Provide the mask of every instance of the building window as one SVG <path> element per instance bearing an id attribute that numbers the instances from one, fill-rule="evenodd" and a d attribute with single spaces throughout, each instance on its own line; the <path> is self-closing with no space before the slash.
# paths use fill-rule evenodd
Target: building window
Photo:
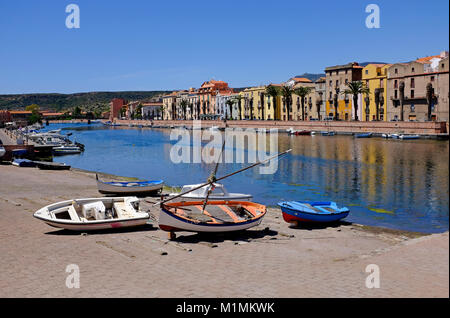
<path id="1" fill-rule="evenodd" d="M 411 104 L 410 109 L 411 112 L 415 112 L 415 105 L 413 104 Z"/>
<path id="2" fill-rule="evenodd" d="M 332 87 L 332 80 L 329 81 L 329 86 Z"/>
<path id="3" fill-rule="evenodd" d="M 340 81 L 336 80 L 336 86 L 339 86 L 339 82 Z"/>
<path id="4" fill-rule="evenodd" d="M 415 68 L 413 66 L 411 71 L 412 71 L 413 74 L 415 72 Z"/>
<path id="5" fill-rule="evenodd" d="M 414 98 L 414 90 L 411 90 L 411 95 L 410 93 L 411 98 Z"/>
<path id="6" fill-rule="evenodd" d="M 347 86 L 348 82 L 348 79 L 345 79 L 345 83 Z"/>
<path id="7" fill-rule="evenodd" d="M 398 69 L 396 67 L 394 70 L 395 75 L 396 74 L 398 74 Z"/>
<path id="8" fill-rule="evenodd" d="M 411 78 L 411 88 L 415 88 L 415 82 L 414 78 Z"/>
<path id="9" fill-rule="evenodd" d="M 435 78 L 434 76 L 431 76 L 430 81 L 433 82 Z"/>
<path id="10" fill-rule="evenodd" d="M 368 70 L 365 70 L 365 74 L 368 75 Z"/>
<path id="11" fill-rule="evenodd" d="M 394 88 L 398 88 L 398 81 L 396 80 L 394 80 Z"/>
<path id="12" fill-rule="evenodd" d="M 398 97 L 398 92 L 396 89 L 394 92 L 394 98 L 397 99 Z"/>

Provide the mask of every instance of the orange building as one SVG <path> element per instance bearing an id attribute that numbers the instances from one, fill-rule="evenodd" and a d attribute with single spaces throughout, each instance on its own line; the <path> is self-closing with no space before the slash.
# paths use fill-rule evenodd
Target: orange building
<path id="1" fill-rule="evenodd" d="M 229 87 L 227 83 L 223 81 L 209 80 L 211 81 L 204 82 L 198 90 L 197 92 L 198 98 L 200 105 L 200 116 L 211 115 L 217 115 L 215 108 L 216 102 L 216 95 L 220 93 L 220 94 L 233 93 L 233 89 Z"/>

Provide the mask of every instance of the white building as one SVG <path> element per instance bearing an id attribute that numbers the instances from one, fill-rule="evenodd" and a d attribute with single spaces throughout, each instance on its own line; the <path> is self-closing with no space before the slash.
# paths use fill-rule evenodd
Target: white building
<path id="1" fill-rule="evenodd" d="M 231 108 L 231 110 L 229 105 L 227 105 L 227 101 L 230 100 L 235 99 L 239 97 L 239 94 L 228 92 L 224 92 L 226 93 L 218 93 L 216 96 L 215 114 L 220 116 L 220 119 L 237 119 L 239 118 L 239 114 L 237 108 L 238 108 L 238 104 L 237 99 L 235 102 Z"/>

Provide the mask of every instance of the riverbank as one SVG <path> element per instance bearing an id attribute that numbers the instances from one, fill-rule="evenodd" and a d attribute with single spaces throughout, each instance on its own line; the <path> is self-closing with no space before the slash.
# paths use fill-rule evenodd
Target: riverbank
<path id="1" fill-rule="evenodd" d="M 209 236 L 180 232 L 176 241 L 168 241 L 166 232 L 160 231 L 155 223 L 134 230 L 91 233 L 87 235 L 52 228 L 32 217 L 32 213 L 49 203 L 76 198 L 98 196 L 94 173 L 79 170 L 63 171 L 47 171 L 0 165 L 1 180 L 9 180 L 0 187 L 0 231 L 2 239 L 0 264 L 3 269 L 0 273 L 0 297 L 250 297 L 448 297 L 449 261 L 449 232 L 430 235 L 343 223 L 339 226 L 320 228 L 291 228 L 284 222 L 278 209 L 270 209 L 260 226 L 234 235 Z M 66 266 L 74 263 L 80 267 L 80 289 L 68 289 L 65 284 L 67 276 Z M 380 267 L 380 288 L 366 288 L 365 281 L 368 274 L 365 270 L 370 263 Z M 156 216 L 159 210 L 142 201 L 143 206 Z"/>
<path id="2" fill-rule="evenodd" d="M 423 138 L 444 139 L 448 139 L 449 135 L 449 130 L 448 123 L 444 122 L 376 122 L 322 121 L 272 121 L 250 120 L 229 120 L 225 122 L 221 120 L 202 120 L 201 124 L 203 128 L 207 128 L 215 126 L 219 128 L 251 128 L 258 129 L 262 128 L 269 129 L 276 128 L 282 131 L 292 128 L 295 130 L 318 131 L 333 131 L 339 134 L 354 134 L 371 132 L 375 135 L 390 134 L 415 134 L 419 135 Z M 167 120 L 163 121 L 131 120 L 115 120 L 115 123 L 124 126 L 140 126 L 147 127 L 151 126 L 164 127 L 193 127 L 193 120 Z"/>

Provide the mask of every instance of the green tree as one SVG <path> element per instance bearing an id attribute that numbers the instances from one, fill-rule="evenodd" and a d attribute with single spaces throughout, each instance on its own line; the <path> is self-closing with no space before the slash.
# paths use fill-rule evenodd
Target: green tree
<path id="1" fill-rule="evenodd" d="M 365 95 L 370 93 L 370 91 L 365 85 L 362 81 L 353 81 L 346 84 L 347 88 L 341 93 L 344 94 L 348 94 L 353 96 L 353 104 L 355 116 L 355 121 L 359 121 L 358 114 L 358 95 L 361 94 Z"/>
<path id="2" fill-rule="evenodd" d="M 292 102 L 292 95 L 294 92 L 292 87 L 288 85 L 283 85 L 281 88 L 281 94 L 284 98 L 284 102 L 286 107 L 287 107 L 287 111 L 288 117 L 287 115 L 287 120 L 291 120 Z"/>
<path id="3" fill-rule="evenodd" d="M 42 119 L 39 106 L 35 104 L 31 104 L 33 105 L 26 106 L 25 109 L 26 111 L 30 111 L 32 112 L 28 120 L 29 125 L 30 124 L 33 124 L 37 122 L 41 123 L 42 121 Z"/>
<path id="4" fill-rule="evenodd" d="M 305 97 L 311 93 L 312 91 L 312 87 L 307 87 L 301 86 L 295 89 L 294 90 L 294 94 L 298 95 L 301 99 L 302 115 L 302 119 L 304 122 L 305 118 L 305 104 L 304 106 Z"/>
<path id="5" fill-rule="evenodd" d="M 266 87 L 266 94 L 271 97 L 272 97 L 273 101 L 274 113 L 274 119 L 276 119 L 278 106 L 277 103 L 277 98 L 280 94 L 280 92 L 278 88 L 272 85 L 270 85 Z"/>
<path id="6" fill-rule="evenodd" d="M 133 117 L 137 119 L 142 119 L 142 106 L 143 108 L 142 104 L 139 104 L 134 111 L 134 115 Z"/>
<path id="7" fill-rule="evenodd" d="M 187 108 L 189 104 L 189 101 L 186 99 L 182 99 L 180 102 L 180 106 L 182 111 L 184 121 L 185 119 L 186 121 Z"/>
<path id="8" fill-rule="evenodd" d="M 75 118 L 80 118 L 81 116 L 81 108 L 78 106 L 76 106 L 72 112 L 72 116 Z"/>

